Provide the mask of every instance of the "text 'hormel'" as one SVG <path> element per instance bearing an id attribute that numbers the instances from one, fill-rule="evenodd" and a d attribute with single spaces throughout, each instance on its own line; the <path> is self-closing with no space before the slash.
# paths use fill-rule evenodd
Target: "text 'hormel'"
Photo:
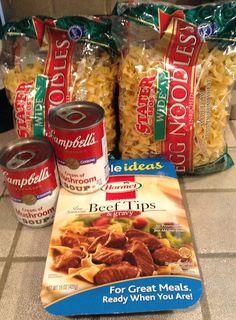
<path id="1" fill-rule="evenodd" d="M 133 191 L 137 190 L 142 187 L 142 184 L 141 184 L 137 182 L 123 181 L 118 181 L 120 182 L 107 183 L 102 189 L 102 191 L 105 191 L 111 193 Z"/>

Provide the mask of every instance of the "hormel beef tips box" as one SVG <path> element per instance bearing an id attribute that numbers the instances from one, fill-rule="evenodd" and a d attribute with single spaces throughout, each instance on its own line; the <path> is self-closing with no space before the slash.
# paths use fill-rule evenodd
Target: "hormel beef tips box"
<path id="1" fill-rule="evenodd" d="M 169 162 L 159 159 L 137 159 L 135 160 L 118 160 L 110 161 L 111 176 L 107 184 L 100 190 L 95 193 L 84 195 L 75 195 L 61 188 L 50 244 L 43 282 L 41 296 L 44 307 L 49 312 L 55 315 L 71 316 L 76 315 L 143 312 L 176 309 L 189 307 L 196 303 L 201 296 L 202 288 L 198 267 L 185 210 L 184 210 L 178 182 L 173 165 Z"/>

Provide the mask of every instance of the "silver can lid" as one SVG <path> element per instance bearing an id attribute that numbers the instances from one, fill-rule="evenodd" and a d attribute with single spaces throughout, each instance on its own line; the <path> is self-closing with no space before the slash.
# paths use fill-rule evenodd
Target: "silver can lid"
<path id="1" fill-rule="evenodd" d="M 94 103 L 83 101 L 75 102 L 65 103 L 57 107 L 50 110 L 49 115 L 49 125 L 53 128 L 61 129 L 67 131 L 75 131 L 89 129 L 94 127 L 103 120 L 104 116 L 104 112 L 103 108 L 98 105 Z"/>
<path id="2" fill-rule="evenodd" d="M 0 166 L 5 169 L 12 170 L 22 170 L 30 168 L 34 168 L 41 165 L 53 156 L 53 148 L 50 142 L 43 138 L 21 138 L 12 141 L 5 145 L 0 151 Z"/>

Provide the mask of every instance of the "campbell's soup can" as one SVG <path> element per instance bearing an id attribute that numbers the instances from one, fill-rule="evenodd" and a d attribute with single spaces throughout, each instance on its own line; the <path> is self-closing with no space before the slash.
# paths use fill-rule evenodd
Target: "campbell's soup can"
<path id="1" fill-rule="evenodd" d="M 109 174 L 109 170 L 107 148 L 107 144 L 104 119 L 104 111 L 98 104 L 87 102 L 73 102 L 63 104 L 58 107 L 51 110 L 49 114 L 49 123 L 51 128 L 52 138 L 57 160 L 59 174 L 62 186 L 70 192 L 81 194 L 94 192 L 99 189 L 107 182 Z"/>
<path id="2" fill-rule="evenodd" d="M 54 218 L 57 200 L 60 186 L 57 171 L 56 163 L 53 150 L 51 143 L 44 139 L 36 138 L 21 138 L 13 141 L 7 144 L 0 152 L 0 165 L 4 178 L 6 186 L 9 192 L 16 215 L 18 220 L 25 225 L 32 227 L 43 227 L 52 223 Z"/>

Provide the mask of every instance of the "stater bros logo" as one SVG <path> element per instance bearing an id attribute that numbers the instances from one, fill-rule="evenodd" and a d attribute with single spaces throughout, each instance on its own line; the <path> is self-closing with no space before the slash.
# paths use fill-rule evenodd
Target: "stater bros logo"
<path id="1" fill-rule="evenodd" d="M 203 39 L 218 35 L 218 29 L 217 23 L 203 23 L 198 26 L 198 33 Z"/>
<path id="2" fill-rule="evenodd" d="M 142 186 L 142 184 L 137 182 L 125 181 L 120 181 L 116 182 L 108 183 L 100 190 L 111 193 L 115 193 L 130 192 L 135 191 L 141 188 Z"/>
<path id="3" fill-rule="evenodd" d="M 81 39 L 82 38 L 87 36 L 87 30 L 84 26 L 74 25 L 70 27 L 68 33 L 70 39 L 76 42 L 77 41 Z"/>

